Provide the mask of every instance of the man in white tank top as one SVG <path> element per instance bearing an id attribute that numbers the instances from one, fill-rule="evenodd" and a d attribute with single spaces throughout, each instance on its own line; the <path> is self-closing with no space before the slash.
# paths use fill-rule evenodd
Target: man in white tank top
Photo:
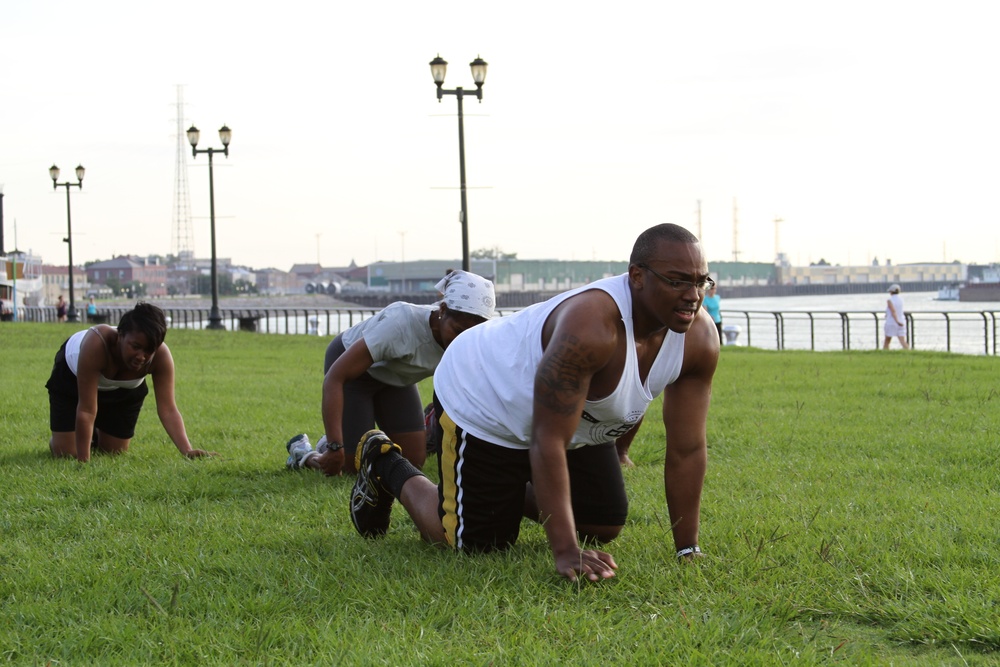
<path id="1" fill-rule="evenodd" d="M 636 427 L 651 400 L 664 391 L 663 417 L 667 439 L 664 482 L 677 557 L 698 557 L 700 500 L 706 465 L 706 425 L 712 382 L 719 355 L 719 339 L 711 317 L 701 307 L 704 294 L 712 284 L 698 238 L 677 225 L 658 225 L 640 234 L 633 249 L 627 274 L 603 280 L 462 333 L 446 351 L 434 378 L 442 441 L 439 459 L 440 485 L 432 483 L 398 454 L 399 448 L 378 431 L 366 433 L 357 455 L 359 473 L 350 504 L 353 522 L 362 535 L 375 538 L 387 532 L 393 498 L 399 498 L 426 540 L 471 552 L 509 547 L 516 540 L 522 512 L 544 525 L 558 572 L 572 581 L 582 576 L 594 581 L 613 576 L 618 565 L 609 553 L 582 547 L 616 538 L 625 522 L 627 503 L 614 440 Z"/>

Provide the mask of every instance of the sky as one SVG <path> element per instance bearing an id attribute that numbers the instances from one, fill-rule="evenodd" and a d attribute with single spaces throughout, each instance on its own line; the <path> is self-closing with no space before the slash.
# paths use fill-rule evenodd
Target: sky
<path id="1" fill-rule="evenodd" d="M 178 86 L 182 86 L 184 123 L 201 129 L 201 147 L 221 148 L 216 129 L 225 124 L 233 130 L 229 156 L 213 156 L 218 255 L 250 267 L 288 269 L 295 263 L 317 261 L 325 266 L 461 257 L 457 102 L 451 95 L 438 103 L 428 64 L 438 53 L 450 63 L 444 87 L 475 89 L 468 65 L 478 55 L 489 63 L 482 102 L 465 98 L 465 142 L 470 248 L 495 248 L 525 259 L 625 260 L 642 229 L 668 221 L 700 234 L 709 261 L 773 261 L 777 248 L 798 266 L 823 259 L 838 264 L 1000 261 L 1000 113 L 998 5 L 980 0 L 925 3 L 873 0 L 826 3 L 775 0 L 699 2 L 512 0 L 502 3 L 329 2 L 123 1 L 6 0 L 0 22 L 0 179 L 3 186 L 5 250 L 17 248 L 40 254 L 46 263 L 66 265 L 66 187 L 54 192 L 47 168 L 56 163 L 65 182 L 79 163 L 87 169 L 82 190 L 71 190 L 74 262 L 173 252 Z M 185 152 L 195 255 L 210 256 L 207 156 Z"/>

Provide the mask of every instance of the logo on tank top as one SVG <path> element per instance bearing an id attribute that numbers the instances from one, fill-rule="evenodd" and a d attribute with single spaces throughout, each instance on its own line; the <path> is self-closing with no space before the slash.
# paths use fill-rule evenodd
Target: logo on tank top
<path id="1" fill-rule="evenodd" d="M 591 424 L 587 430 L 589 439 L 594 443 L 598 443 L 612 441 L 622 436 L 638 423 L 644 414 L 644 409 L 631 412 L 623 418 L 601 422 L 584 410 L 580 419 Z"/>

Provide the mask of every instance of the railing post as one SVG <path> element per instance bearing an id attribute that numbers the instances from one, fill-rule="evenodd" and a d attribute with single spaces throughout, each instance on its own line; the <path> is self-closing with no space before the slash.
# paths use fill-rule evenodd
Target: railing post
<path id="1" fill-rule="evenodd" d="M 989 316 L 993 318 L 993 357 L 997 356 L 997 314 L 991 311 Z"/>
<path id="2" fill-rule="evenodd" d="M 988 356 L 989 354 L 989 334 L 988 319 L 985 312 L 981 312 L 984 322 L 984 339 L 985 347 L 984 354 Z"/>
<path id="3" fill-rule="evenodd" d="M 850 333 L 849 318 L 846 312 L 838 312 L 841 318 L 842 340 L 842 349 L 846 351 L 850 349 Z"/>

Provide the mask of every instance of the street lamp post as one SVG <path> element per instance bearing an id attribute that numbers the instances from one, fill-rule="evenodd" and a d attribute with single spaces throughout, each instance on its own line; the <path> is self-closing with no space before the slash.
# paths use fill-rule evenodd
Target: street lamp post
<path id="1" fill-rule="evenodd" d="M 231 131 L 225 124 L 219 129 L 219 136 L 224 149 L 209 148 L 197 150 L 200 132 L 193 124 L 187 131 L 187 135 L 192 148 L 192 153 L 195 159 L 200 152 L 208 155 L 210 186 L 210 216 L 211 238 L 211 277 L 212 305 L 209 318 L 208 329 L 224 329 L 218 303 L 218 289 L 214 197 L 213 155 L 216 152 L 221 152 L 228 157 L 228 148 L 231 138 Z"/>
<path id="2" fill-rule="evenodd" d="M 468 226 L 464 142 L 463 97 L 467 93 L 461 86 L 451 90 L 443 88 L 447 66 L 447 62 L 439 55 L 429 63 L 433 79 L 437 87 L 437 97 L 440 102 L 444 95 L 456 95 L 458 107 L 459 149 L 461 205 L 462 249 L 462 262 L 463 270 L 470 271 L 470 259 L 468 235 Z M 468 94 L 473 95 L 481 102 L 483 93 L 482 89 L 487 71 L 487 63 L 478 57 L 470 63 L 473 78 L 477 90 Z"/>
<path id="3" fill-rule="evenodd" d="M 49 170 L 54 190 L 61 186 L 66 186 L 67 216 L 67 235 L 64 239 L 68 246 L 68 253 L 69 305 L 67 313 L 67 321 L 71 323 L 79 322 L 75 305 L 73 267 L 72 237 L 70 199 L 70 188 L 74 186 L 82 189 L 82 183 L 85 173 L 85 168 L 79 164 L 75 169 L 77 183 L 69 182 L 58 183 L 60 170 L 54 163 Z"/>

